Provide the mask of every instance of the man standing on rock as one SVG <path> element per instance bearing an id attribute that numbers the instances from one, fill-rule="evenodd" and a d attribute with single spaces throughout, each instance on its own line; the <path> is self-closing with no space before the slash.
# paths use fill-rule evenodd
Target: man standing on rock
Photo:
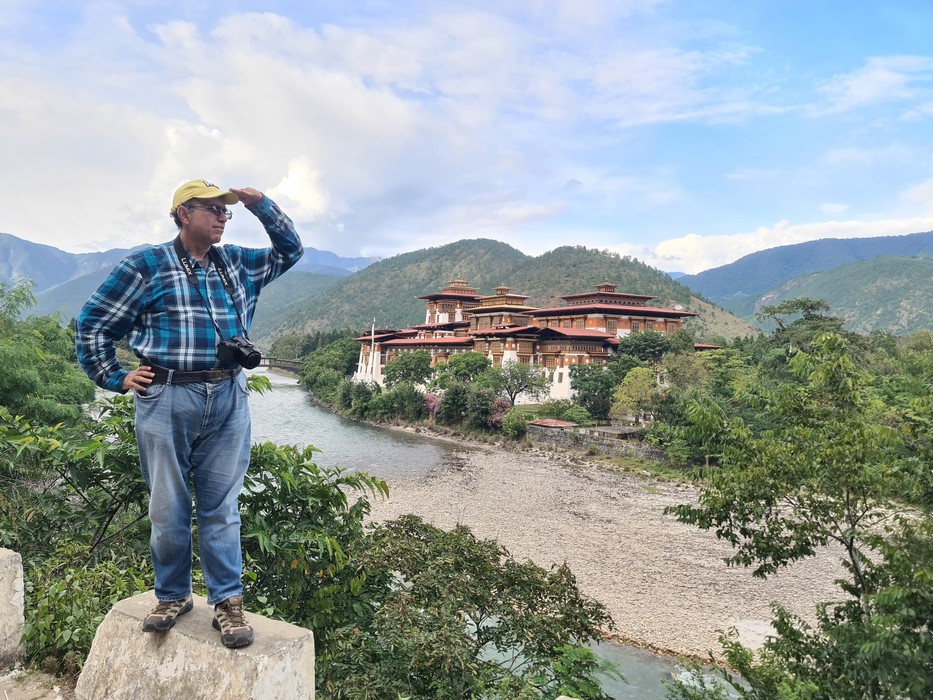
<path id="1" fill-rule="evenodd" d="M 192 610 L 192 483 L 198 530 L 199 553 L 210 604 L 214 606 L 213 626 L 220 631 L 223 645 L 233 648 L 251 644 L 254 633 L 244 614 L 238 498 L 251 455 L 250 416 L 243 367 L 253 368 L 260 358 L 247 336 L 261 288 L 296 264 L 304 250 L 291 221 L 270 198 L 252 188 L 222 190 L 206 180 L 191 180 L 175 190 L 170 214 L 179 230 L 175 240 L 136 252 L 121 261 L 83 307 L 77 319 L 77 354 L 83 369 L 99 387 L 117 392 L 135 391 L 135 427 L 142 473 L 150 491 L 151 553 L 158 604 L 143 621 L 144 631 L 165 631 L 173 627 L 178 616 Z M 271 248 L 255 249 L 219 244 L 232 211 L 228 207 L 240 202 L 260 221 L 271 239 Z M 116 360 L 115 343 L 125 337 L 140 360 L 139 368 L 127 371 Z"/>

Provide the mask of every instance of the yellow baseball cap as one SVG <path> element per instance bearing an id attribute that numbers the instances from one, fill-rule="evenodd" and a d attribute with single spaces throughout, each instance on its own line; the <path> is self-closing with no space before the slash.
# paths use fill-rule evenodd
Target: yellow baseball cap
<path id="1" fill-rule="evenodd" d="M 174 213 L 178 206 L 192 199 L 209 199 L 222 197 L 224 204 L 229 205 L 235 204 L 239 202 L 238 196 L 232 192 L 222 190 L 214 184 L 204 179 L 195 179 L 184 183 L 175 190 L 172 201 L 172 208 L 170 213 Z"/>

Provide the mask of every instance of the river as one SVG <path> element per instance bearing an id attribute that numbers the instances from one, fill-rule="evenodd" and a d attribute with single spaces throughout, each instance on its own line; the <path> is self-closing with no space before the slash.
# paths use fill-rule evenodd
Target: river
<path id="1" fill-rule="evenodd" d="M 364 470 L 385 479 L 391 487 L 393 478 L 422 476 L 435 469 L 443 469 L 450 464 L 454 453 L 467 448 L 452 443 L 366 425 L 347 420 L 316 405 L 298 385 L 295 379 L 271 373 L 267 375 L 274 386 L 273 391 L 251 397 L 253 441 L 304 446 L 313 445 L 322 451 L 314 460 L 319 466 L 338 467 L 354 470 Z M 607 680 L 604 685 L 605 692 L 618 700 L 661 700 L 667 696 L 661 679 L 669 678 L 676 665 L 676 660 L 624 645 L 604 642 L 595 647 L 600 656 L 616 664 L 628 683 Z"/>

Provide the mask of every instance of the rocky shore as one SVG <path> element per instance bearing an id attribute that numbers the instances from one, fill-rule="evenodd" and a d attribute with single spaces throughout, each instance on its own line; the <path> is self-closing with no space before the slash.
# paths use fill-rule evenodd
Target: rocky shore
<path id="1" fill-rule="evenodd" d="M 529 559 L 544 567 L 567 562 L 583 591 L 605 605 L 616 623 L 610 637 L 666 653 L 706 658 L 709 652 L 718 653 L 718 630 L 736 627 L 744 643 L 758 646 L 770 629 L 770 605 L 773 600 L 811 620 L 816 602 L 837 599 L 840 593 L 831 582 L 843 572 L 837 555 L 827 552 L 795 565 L 766 580 L 755 579 L 747 569 L 729 568 L 722 561 L 732 550 L 712 534 L 681 524 L 662 513 L 666 506 L 694 501 L 697 493 L 691 486 L 618 472 L 601 463 L 574 454 L 532 450 L 512 451 L 498 447 L 471 445 L 456 453 L 452 465 L 423 477 L 392 480 L 388 501 L 374 500 L 373 520 L 385 520 L 411 512 L 446 530 L 459 523 L 468 526 L 477 536 L 496 539 L 520 560 Z"/>

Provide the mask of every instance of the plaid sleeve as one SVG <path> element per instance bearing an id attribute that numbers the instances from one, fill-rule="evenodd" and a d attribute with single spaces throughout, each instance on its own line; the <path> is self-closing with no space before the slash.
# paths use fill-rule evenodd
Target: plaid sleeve
<path id="1" fill-rule="evenodd" d="M 273 247 L 264 249 L 236 248 L 244 269 L 255 289 L 260 289 L 294 266 L 303 255 L 303 246 L 292 221 L 271 199 L 264 195 L 259 203 L 248 208 L 260 221 L 269 235 Z"/>
<path id="2" fill-rule="evenodd" d="M 122 384 L 127 373 L 120 365 L 116 357 L 115 343 L 127 335 L 142 310 L 146 284 L 145 278 L 128 258 L 117 265 L 104 282 L 83 306 L 76 321 L 76 347 L 78 360 L 88 377 L 100 387 L 114 392 L 125 393 Z"/>

